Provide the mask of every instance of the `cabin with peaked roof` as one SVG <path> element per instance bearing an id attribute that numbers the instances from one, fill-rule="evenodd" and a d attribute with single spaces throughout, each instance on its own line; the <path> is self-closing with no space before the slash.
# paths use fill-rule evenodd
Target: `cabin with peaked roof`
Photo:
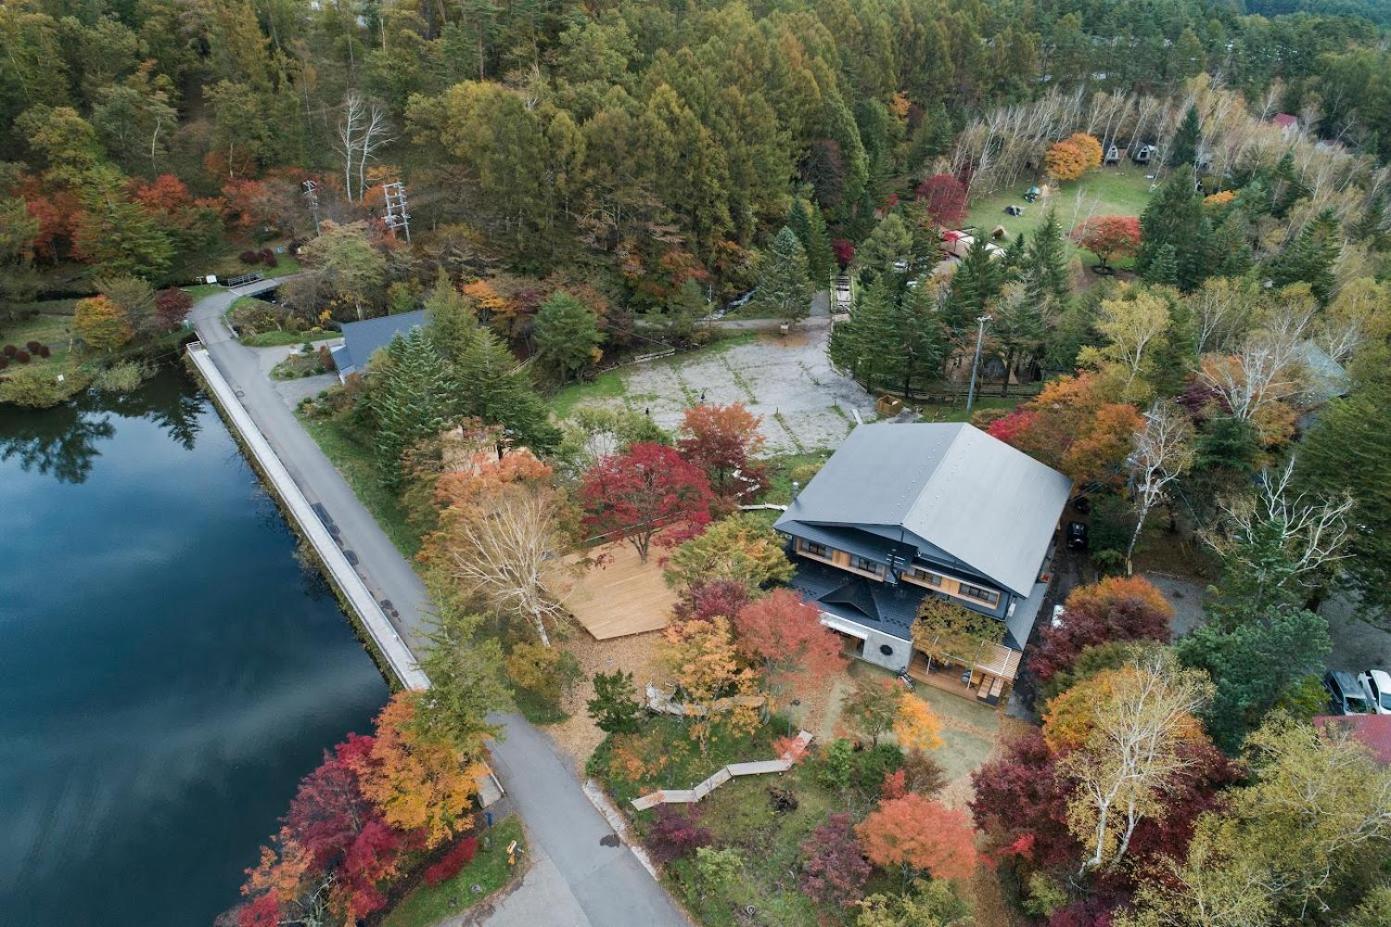
<path id="1" fill-rule="evenodd" d="M 371 356 L 378 350 L 388 345 L 398 335 L 405 336 L 426 323 L 426 314 L 423 309 L 411 312 L 395 314 L 367 320 L 346 323 L 342 325 L 343 343 L 330 351 L 341 382 L 354 373 L 362 372 Z"/>
<path id="2" fill-rule="evenodd" d="M 860 424 L 773 525 L 787 540 L 796 571 L 790 584 L 821 610 L 822 623 L 852 639 L 856 657 L 933 682 L 933 665 L 912 647 L 911 629 L 924 598 L 937 595 L 1003 623 L 1001 643 L 964 657 L 946 676 L 961 693 L 993 702 L 1007 695 L 1046 593 L 1050 560 L 1059 522 L 1072 488 L 1068 477 L 968 424 Z"/>

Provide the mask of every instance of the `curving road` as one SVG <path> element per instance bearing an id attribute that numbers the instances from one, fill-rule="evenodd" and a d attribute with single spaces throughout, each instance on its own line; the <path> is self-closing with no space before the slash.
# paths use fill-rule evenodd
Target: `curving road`
<path id="1" fill-rule="evenodd" d="M 516 714 L 497 717 L 506 730 L 504 739 L 492 745 L 493 766 L 526 823 L 532 859 L 521 887 L 500 902 L 486 923 L 498 927 L 680 927 L 689 923 L 630 850 L 613 840 L 613 829 L 584 795 L 580 783 L 544 735 Z M 391 621 L 416 653 L 426 637 L 431 615 L 427 593 L 419 578 L 300 423 L 261 370 L 257 352 L 237 343 L 222 317 L 236 298 L 273 289 L 280 281 L 270 280 L 209 296 L 194 304 L 190 317 L 204 347 L 309 501 L 323 506 L 341 531 L 343 547 L 356 553 L 358 572 L 377 599 L 389 599 L 400 616 Z"/>

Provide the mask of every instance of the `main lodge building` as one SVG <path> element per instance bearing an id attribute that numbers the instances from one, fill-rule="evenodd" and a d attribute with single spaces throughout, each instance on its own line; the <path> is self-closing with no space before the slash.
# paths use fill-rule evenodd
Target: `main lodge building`
<path id="1" fill-rule="evenodd" d="M 790 584 L 821 609 L 823 623 L 854 640 L 857 657 L 994 704 L 1008 692 L 1046 592 L 1055 536 L 1072 485 L 1067 477 L 968 424 L 860 424 L 774 524 L 788 538 L 797 572 Z M 928 660 L 913 649 L 910 630 L 924 596 L 939 595 L 1005 624 L 1002 642 L 960 659 L 957 666 L 928 674 Z"/>

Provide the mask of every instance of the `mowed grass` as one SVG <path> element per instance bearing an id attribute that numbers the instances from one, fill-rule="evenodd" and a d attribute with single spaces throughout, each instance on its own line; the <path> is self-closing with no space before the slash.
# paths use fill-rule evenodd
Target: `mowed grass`
<path id="1" fill-rule="evenodd" d="M 296 412 L 302 424 L 402 554 L 413 561 L 422 540 L 407 520 L 405 510 L 393 493 L 381 483 L 375 459 L 375 449 L 359 434 L 340 419 L 313 417 Z"/>
<path id="2" fill-rule="evenodd" d="M 1151 186 L 1156 182 L 1146 179 L 1148 168 L 1126 162 L 1122 166 L 1097 168 L 1078 181 L 1055 186 L 1051 195 L 1032 204 L 1026 203 L 1024 194 L 1031 184 L 1025 180 L 1013 188 L 982 197 L 972 197 L 963 226 L 972 226 L 988 235 L 996 226 L 1004 226 L 1007 241 L 1012 241 L 1021 233 L 1029 234 L 1042 223 L 1049 206 L 1054 207 L 1065 235 L 1087 218 L 1108 215 L 1139 216 L 1152 195 Z M 1024 215 L 1016 217 L 1007 215 L 1004 210 L 1009 204 L 1024 208 Z"/>
<path id="3" fill-rule="evenodd" d="M 286 331 L 273 331 L 244 336 L 240 339 L 243 345 L 253 347 L 270 347 L 298 345 L 308 342 L 315 342 L 342 337 L 338 331 L 315 331 L 294 332 Z"/>
<path id="4" fill-rule="evenodd" d="M 52 346 L 67 343 L 70 338 L 72 315 L 50 314 L 41 313 L 29 317 L 6 323 L 0 325 L 0 345 L 12 344 L 22 348 L 29 340 Z"/>
<path id="5" fill-rule="evenodd" d="M 484 849 L 481 833 L 476 856 L 453 878 L 434 886 L 422 883 L 403 898 L 380 922 L 380 927 L 431 927 L 444 919 L 464 912 L 486 899 L 512 879 L 520 866 L 508 866 L 507 847 L 512 840 L 518 841 L 519 847 L 525 842 L 520 820 L 514 815 L 504 819 L 489 832 L 490 848 Z"/>

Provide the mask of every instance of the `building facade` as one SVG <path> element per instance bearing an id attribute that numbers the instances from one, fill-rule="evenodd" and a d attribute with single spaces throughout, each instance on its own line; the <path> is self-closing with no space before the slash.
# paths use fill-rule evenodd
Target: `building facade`
<path id="1" fill-rule="evenodd" d="M 774 525 L 786 538 L 797 570 L 790 584 L 821 609 L 823 623 L 854 640 L 856 656 L 894 671 L 926 676 L 935 669 L 912 645 L 912 626 L 924 597 L 938 596 L 1003 623 L 1000 644 L 963 657 L 950 673 L 977 697 L 994 702 L 1007 693 L 1046 593 L 1050 560 L 1057 528 L 1072 487 L 1068 478 L 968 424 L 883 424 L 859 425 Z"/>

